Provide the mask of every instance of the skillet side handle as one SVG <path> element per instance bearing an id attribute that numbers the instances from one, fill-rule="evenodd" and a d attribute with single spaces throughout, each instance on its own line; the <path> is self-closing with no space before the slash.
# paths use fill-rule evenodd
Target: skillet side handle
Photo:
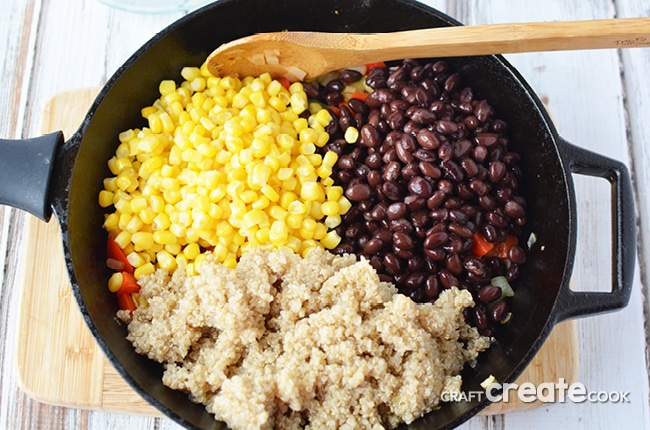
<path id="1" fill-rule="evenodd" d="M 612 292 L 578 292 L 570 290 L 568 285 L 562 289 L 556 308 L 558 322 L 566 319 L 608 312 L 624 308 L 628 304 L 631 294 L 635 268 L 636 248 L 636 217 L 634 199 L 630 175 L 626 166 L 620 162 L 575 146 L 563 140 L 560 146 L 562 157 L 572 173 L 604 178 L 611 183 L 612 215 Z"/>
<path id="2" fill-rule="evenodd" d="M 38 137 L 21 140 L 8 140 L 0 139 L 0 204 L 8 205 L 29 212 L 44 221 L 49 221 L 52 214 L 52 209 L 48 198 L 50 185 L 50 178 L 54 163 L 55 151 L 64 141 L 61 131 Z"/>

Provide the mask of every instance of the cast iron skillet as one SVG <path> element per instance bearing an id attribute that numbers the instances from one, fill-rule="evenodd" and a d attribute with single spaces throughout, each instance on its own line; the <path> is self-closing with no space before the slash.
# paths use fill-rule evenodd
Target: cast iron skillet
<path id="1" fill-rule="evenodd" d="M 109 274 L 104 262 L 106 233 L 102 230 L 103 212 L 96 201 L 104 178 L 110 176 L 106 163 L 116 148 L 118 132 L 145 125 L 139 111 L 158 97 L 157 89 L 160 80 L 179 78 L 182 66 L 202 64 L 209 52 L 222 43 L 254 32 L 293 30 L 381 32 L 460 24 L 427 6 L 408 0 L 281 0 L 221 0 L 177 21 L 147 43 L 120 68 L 99 94 L 78 131 L 65 142 L 61 133 L 21 142 L 0 141 L 0 203 L 13 205 L 48 221 L 53 211 L 60 224 L 67 267 L 75 297 L 90 330 L 113 365 L 135 390 L 173 420 L 190 428 L 215 429 L 225 427 L 184 394 L 164 387 L 161 382 L 162 367 L 135 353 L 131 344 L 125 340 L 126 328 L 116 322 L 117 301 L 106 287 Z M 527 365 L 556 323 L 564 319 L 615 310 L 627 305 L 631 290 L 635 252 L 635 212 L 629 174 L 624 164 L 578 148 L 560 138 L 540 101 L 516 71 L 500 56 L 447 59 L 481 98 L 487 98 L 509 125 L 513 148 L 522 155 L 521 167 L 525 174 L 522 191 L 528 202 L 529 221 L 523 238 L 533 232 L 538 236 L 516 285 L 516 295 L 512 302 L 513 320 L 497 332 L 498 343 L 481 357 L 476 368 L 464 370 L 464 391 L 481 390 L 479 383 L 492 374 L 502 383 L 513 381 Z M 570 291 L 569 284 L 574 258 L 576 235 L 576 207 L 572 177 L 576 173 L 606 178 L 612 184 L 612 292 L 592 293 Z M 449 403 L 411 424 L 412 429 L 457 427 L 487 405 L 487 400 Z"/>

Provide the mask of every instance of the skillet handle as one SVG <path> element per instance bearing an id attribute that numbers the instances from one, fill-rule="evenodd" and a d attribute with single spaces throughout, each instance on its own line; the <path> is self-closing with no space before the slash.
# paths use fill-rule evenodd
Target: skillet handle
<path id="1" fill-rule="evenodd" d="M 636 218 L 633 191 L 629 171 L 623 163 L 575 146 L 563 140 L 559 146 L 564 161 L 572 173 L 604 178 L 611 183 L 612 215 L 612 292 L 580 292 L 572 291 L 567 284 L 561 291 L 556 308 L 556 314 L 558 322 L 569 318 L 584 316 L 612 311 L 623 308 L 628 304 L 631 294 L 635 267 L 636 249 Z"/>
<path id="2" fill-rule="evenodd" d="M 47 222 L 53 213 L 48 198 L 49 193 L 50 177 L 53 167 L 56 150 L 64 140 L 61 131 L 38 137 L 21 140 L 8 140 L 0 139 L 0 204 L 8 205 L 28 212 Z"/>

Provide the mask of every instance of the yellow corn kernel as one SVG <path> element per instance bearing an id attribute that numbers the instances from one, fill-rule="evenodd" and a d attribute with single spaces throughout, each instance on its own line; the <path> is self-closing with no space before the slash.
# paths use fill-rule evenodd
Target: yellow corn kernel
<path id="1" fill-rule="evenodd" d="M 343 195 L 338 201 L 340 208 L 340 214 L 346 214 L 352 206 L 351 202 L 345 197 Z"/>
<path id="2" fill-rule="evenodd" d="M 323 109 L 321 108 L 314 116 L 317 122 L 323 127 L 325 127 L 329 125 L 333 119 L 330 113 L 327 109 Z"/>
<path id="3" fill-rule="evenodd" d="M 119 217 L 116 213 L 112 213 L 105 216 L 105 220 L 103 226 L 107 231 L 113 231 L 117 228 L 118 228 Z"/>
<path id="4" fill-rule="evenodd" d="M 143 221 L 137 216 L 132 216 L 124 229 L 129 232 L 134 233 L 140 230 L 144 225 Z"/>
<path id="5" fill-rule="evenodd" d="M 341 238 L 336 231 L 332 230 L 327 233 L 320 241 L 321 244 L 327 249 L 333 249 L 337 247 L 341 241 Z"/>
<path id="6" fill-rule="evenodd" d="M 276 220 L 271 225 L 269 232 L 269 240 L 273 243 L 277 245 L 286 242 L 289 233 L 287 224 L 282 221 Z"/>
<path id="7" fill-rule="evenodd" d="M 324 223 L 328 228 L 332 229 L 340 225 L 342 220 L 340 215 L 336 214 L 334 215 L 330 215 L 325 217 Z"/>
<path id="8" fill-rule="evenodd" d="M 307 258 L 308 254 L 314 249 L 318 247 L 318 246 L 315 241 L 311 240 L 307 240 L 303 241 L 301 246 L 300 253 L 303 258 Z"/>
<path id="9" fill-rule="evenodd" d="M 235 268 L 237 264 L 237 260 L 235 256 L 229 256 L 222 263 L 224 267 L 233 269 Z"/>
<path id="10" fill-rule="evenodd" d="M 358 129 L 352 126 L 350 126 L 345 130 L 344 137 L 345 141 L 350 144 L 353 144 L 357 142 L 359 136 L 359 132 Z"/>
<path id="11" fill-rule="evenodd" d="M 285 209 L 287 209 L 288 208 L 290 203 L 296 200 L 297 200 L 297 196 L 294 192 L 290 191 L 283 191 L 280 196 L 280 206 Z"/>
<path id="12" fill-rule="evenodd" d="M 156 261 L 158 265 L 161 269 L 172 271 L 176 269 L 177 265 L 176 259 L 167 251 L 163 250 L 156 253 Z"/>
<path id="13" fill-rule="evenodd" d="M 300 214 L 289 213 L 286 218 L 285 220 L 286 224 L 287 227 L 293 230 L 297 230 L 301 227 L 303 219 L 304 219 L 304 215 Z"/>
<path id="14" fill-rule="evenodd" d="M 145 257 L 143 254 L 134 251 L 127 254 L 126 257 L 130 264 L 135 268 L 141 267 L 143 265 L 149 262 Z"/>
<path id="15" fill-rule="evenodd" d="M 320 166 L 316 171 L 317 175 L 321 178 L 326 178 L 330 177 L 332 173 L 332 169 L 328 167 L 324 166 Z"/>
<path id="16" fill-rule="evenodd" d="M 322 177 L 321 183 L 324 187 L 328 187 L 333 186 L 335 182 L 334 181 L 332 177 L 330 176 L 331 177 L 323 178 Z"/>
<path id="17" fill-rule="evenodd" d="M 140 232 L 133 233 L 132 238 L 132 242 L 137 250 L 146 250 L 152 248 L 154 244 L 154 240 L 152 232 L 144 232 L 140 231 Z"/>
<path id="18" fill-rule="evenodd" d="M 269 215 L 274 219 L 279 220 L 283 220 L 288 214 L 288 213 L 283 207 L 276 205 L 272 205 L 269 210 Z"/>
<path id="19" fill-rule="evenodd" d="M 310 201 L 321 201 L 325 199 L 325 194 L 322 187 L 319 183 L 315 182 L 307 182 L 303 183 L 300 191 L 300 195 L 302 199 Z"/>
<path id="20" fill-rule="evenodd" d="M 194 260 L 201 252 L 200 247 L 195 243 L 191 243 L 184 247 L 183 251 L 182 251 L 186 258 L 190 260 Z"/>
<path id="21" fill-rule="evenodd" d="M 331 216 L 340 214 L 340 206 L 338 202 L 339 201 L 326 201 L 321 204 L 321 208 L 322 212 L 325 216 Z"/>
<path id="22" fill-rule="evenodd" d="M 326 226 L 322 223 L 319 222 L 314 233 L 314 239 L 319 241 L 323 239 L 326 235 L 328 230 Z"/>
<path id="23" fill-rule="evenodd" d="M 152 229 L 160 231 L 169 229 L 170 225 L 171 225 L 171 221 L 169 217 L 165 212 L 160 212 L 162 213 L 157 214 L 154 219 L 152 225 Z"/>
<path id="24" fill-rule="evenodd" d="M 99 194 L 99 203 L 101 207 L 105 208 L 110 206 L 114 203 L 113 202 L 114 193 L 110 191 L 105 190 L 101 190 Z"/>
<path id="25" fill-rule="evenodd" d="M 108 288 L 110 292 L 116 293 L 121 287 L 123 283 L 123 277 L 122 273 L 118 272 L 114 272 L 109 279 L 108 284 Z"/>
<path id="26" fill-rule="evenodd" d="M 261 187 L 261 193 L 268 198 L 268 200 L 272 202 L 276 202 L 280 199 L 280 195 L 278 193 L 274 188 L 267 184 Z"/>
<path id="27" fill-rule="evenodd" d="M 322 166 L 325 166 L 330 168 L 334 167 L 338 160 L 338 154 L 333 151 L 327 151 L 323 157 L 322 162 Z"/>
<path id="28" fill-rule="evenodd" d="M 290 249 L 295 253 L 299 253 L 301 248 L 302 241 L 297 237 L 290 235 L 289 237 L 288 235 L 286 246 Z"/>
<path id="29" fill-rule="evenodd" d="M 307 213 L 307 205 L 301 201 L 299 200 L 295 200 L 288 204 L 287 211 L 291 214 L 303 215 Z"/>
<path id="30" fill-rule="evenodd" d="M 325 188 L 326 199 L 329 201 L 338 201 L 343 195 L 344 191 L 343 187 L 339 186 L 330 186 Z"/>
<path id="31" fill-rule="evenodd" d="M 136 279 L 137 280 L 138 280 L 144 276 L 153 274 L 155 271 L 155 266 L 150 262 L 134 270 L 134 275 Z"/>
<path id="32" fill-rule="evenodd" d="M 168 230 L 162 230 L 160 231 L 155 231 L 153 234 L 153 238 L 155 242 L 164 245 L 173 245 L 177 243 L 177 237 L 172 233 Z"/>
<path id="33" fill-rule="evenodd" d="M 130 201 L 131 209 L 132 212 L 135 213 L 141 212 L 143 210 L 147 207 L 147 199 L 144 197 L 140 196 L 136 196 Z"/>
<path id="34" fill-rule="evenodd" d="M 118 244 L 121 249 L 125 250 L 130 243 L 131 245 L 132 235 L 130 232 L 124 230 L 119 233 L 114 239 L 114 241 Z"/>
<path id="35" fill-rule="evenodd" d="M 159 90 L 161 94 L 163 96 L 174 93 L 176 90 L 176 83 L 172 80 L 162 80 L 159 86 Z"/>

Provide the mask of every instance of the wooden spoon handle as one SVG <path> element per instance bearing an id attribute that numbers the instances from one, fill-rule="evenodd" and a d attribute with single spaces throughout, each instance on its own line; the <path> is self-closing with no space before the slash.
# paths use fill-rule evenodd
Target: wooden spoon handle
<path id="1" fill-rule="evenodd" d="M 380 33 L 353 35 L 354 43 L 348 38 L 337 41 L 348 45 L 329 48 L 348 49 L 352 46 L 357 55 L 365 62 L 410 58 L 481 55 L 511 53 L 610 48 L 650 47 L 650 18 L 621 18 L 597 20 L 554 22 L 521 23 L 457 26 L 379 34 Z"/>

